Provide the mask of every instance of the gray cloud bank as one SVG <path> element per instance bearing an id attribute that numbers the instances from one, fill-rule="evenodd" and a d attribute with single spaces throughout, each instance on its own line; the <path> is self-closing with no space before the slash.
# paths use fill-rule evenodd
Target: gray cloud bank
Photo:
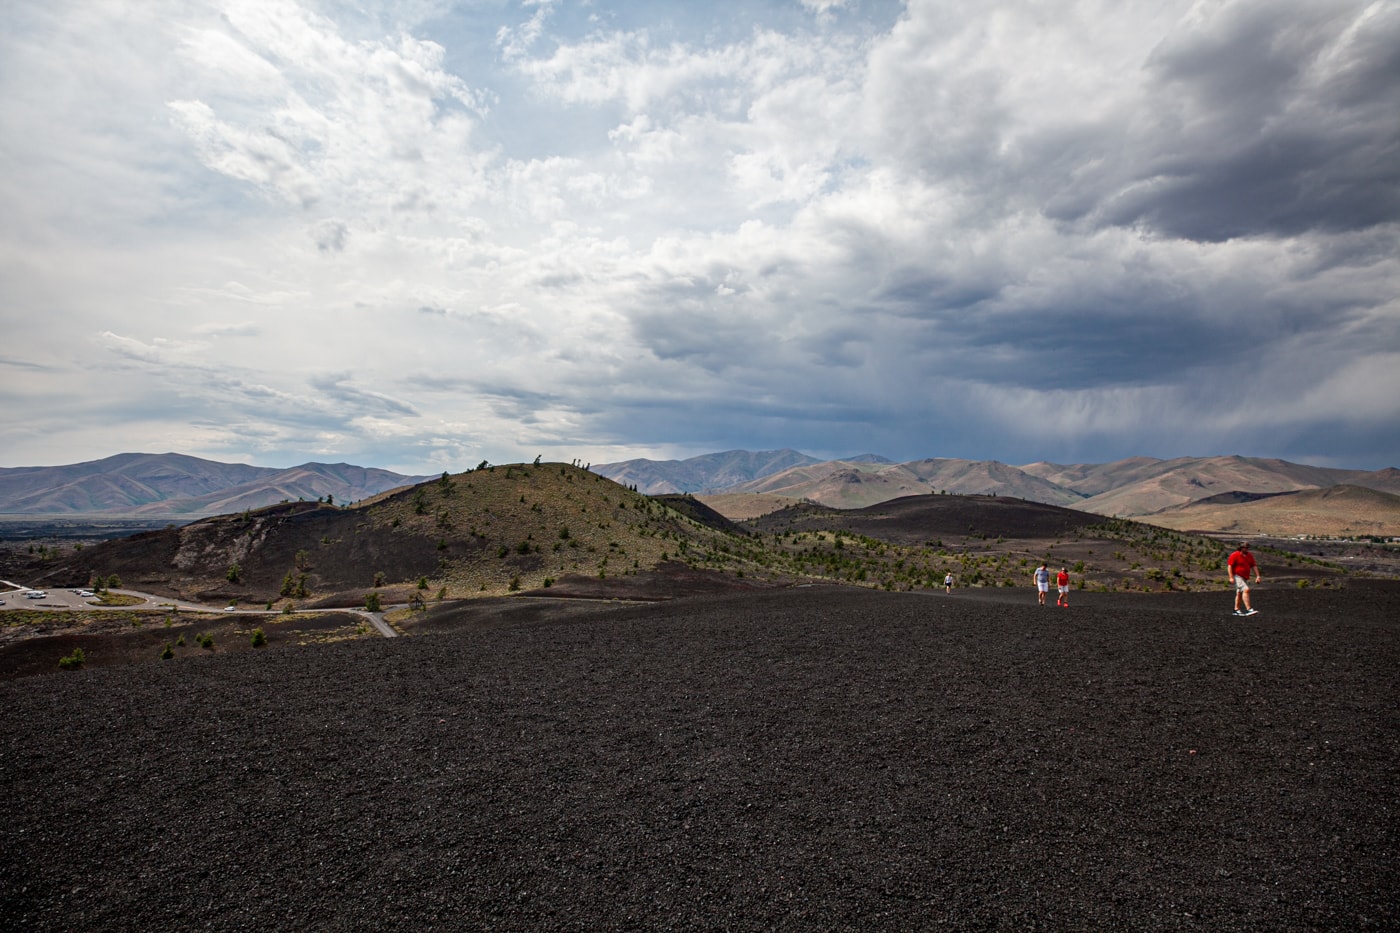
<path id="1" fill-rule="evenodd" d="M 124 449 L 161 449 L 278 463 L 332 456 L 418 473 L 542 454 L 601 462 L 739 448 L 1060 461 L 1235 453 L 1372 469 L 1400 462 L 1400 6 L 1386 2 L 1060 3 L 750 3 L 752 23 L 718 25 L 689 4 L 301 4 L 288 0 L 156 4 L 136 16 L 102 4 L 56 6 L 21 0 L 0 40 L 0 284 L 13 343 L 0 394 L 12 415 L 0 428 L 9 465 L 90 459 Z"/>

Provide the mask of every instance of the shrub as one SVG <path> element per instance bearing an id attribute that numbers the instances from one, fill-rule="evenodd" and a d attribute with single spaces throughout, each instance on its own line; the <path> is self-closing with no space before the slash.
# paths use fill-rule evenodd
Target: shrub
<path id="1" fill-rule="evenodd" d="M 255 648 L 260 648 L 266 646 L 267 640 L 263 629 L 260 627 L 253 630 L 251 637 L 251 645 Z"/>
<path id="2" fill-rule="evenodd" d="M 365 596 L 365 607 L 367 611 L 374 612 L 378 612 L 382 611 L 380 595 L 376 592 L 371 592 Z"/>
<path id="3" fill-rule="evenodd" d="M 170 642 L 166 642 L 163 650 L 160 655 L 160 658 L 165 660 L 172 659 L 174 656 L 173 648 Z"/>
<path id="4" fill-rule="evenodd" d="M 57 665 L 62 669 L 75 669 L 81 667 L 85 661 L 85 653 L 82 648 L 75 648 L 72 653 L 60 659 Z"/>
<path id="5" fill-rule="evenodd" d="M 518 575 L 511 578 L 507 589 L 512 592 L 518 591 L 520 589 L 521 585 L 520 577 Z"/>

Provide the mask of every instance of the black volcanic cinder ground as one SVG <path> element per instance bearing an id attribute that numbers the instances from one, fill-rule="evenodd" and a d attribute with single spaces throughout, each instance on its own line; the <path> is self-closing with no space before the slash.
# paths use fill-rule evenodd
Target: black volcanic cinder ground
<path id="1" fill-rule="evenodd" d="M 1262 615 L 1246 621 L 1228 616 L 1229 594 L 1077 595 L 1074 609 L 1037 608 L 1030 590 L 918 595 L 818 587 L 615 608 L 572 601 L 560 619 L 541 609 L 469 622 L 437 634 L 22 678 L 0 684 L 6 817 L 0 859 L 0 928 L 31 930 L 1261 930 L 1393 930 L 1400 927 L 1400 717 L 1396 717 L 1400 586 L 1356 580 L 1341 592 L 1261 590 Z"/>

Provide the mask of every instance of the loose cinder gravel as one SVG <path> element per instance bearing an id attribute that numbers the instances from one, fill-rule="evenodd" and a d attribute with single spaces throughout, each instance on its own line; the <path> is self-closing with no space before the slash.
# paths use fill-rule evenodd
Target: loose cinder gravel
<path id="1" fill-rule="evenodd" d="M 1264 613 L 1246 621 L 1228 616 L 1228 594 L 1163 596 L 1080 595 L 1071 610 L 1037 607 L 1030 592 L 928 595 L 817 587 L 514 619 L 441 625 L 437 634 L 27 677 L 1 684 L 0 770 L 7 809 L 0 866 L 0 928 L 27 930 L 1210 930 L 1386 930 L 1400 928 L 1400 717 L 1396 716 L 1400 588 L 1357 583 L 1341 593 L 1260 592 Z"/>

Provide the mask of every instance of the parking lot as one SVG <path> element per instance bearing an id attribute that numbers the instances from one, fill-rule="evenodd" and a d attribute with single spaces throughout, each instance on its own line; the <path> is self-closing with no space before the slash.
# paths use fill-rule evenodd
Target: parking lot
<path id="1" fill-rule="evenodd" d="M 103 606 L 89 589 L 40 589 L 28 587 L 11 581 L 0 581 L 5 590 L 0 590 L 0 611 L 26 609 L 49 610 L 99 610 L 111 608 L 161 608 L 170 606 L 173 601 L 168 598 L 127 590 L 112 590 L 111 594 L 135 598 L 142 602 L 118 607 Z M 215 611 L 210 607 L 181 602 L 178 608 L 191 611 Z M 41 597 L 30 595 L 35 593 L 43 593 Z"/>

